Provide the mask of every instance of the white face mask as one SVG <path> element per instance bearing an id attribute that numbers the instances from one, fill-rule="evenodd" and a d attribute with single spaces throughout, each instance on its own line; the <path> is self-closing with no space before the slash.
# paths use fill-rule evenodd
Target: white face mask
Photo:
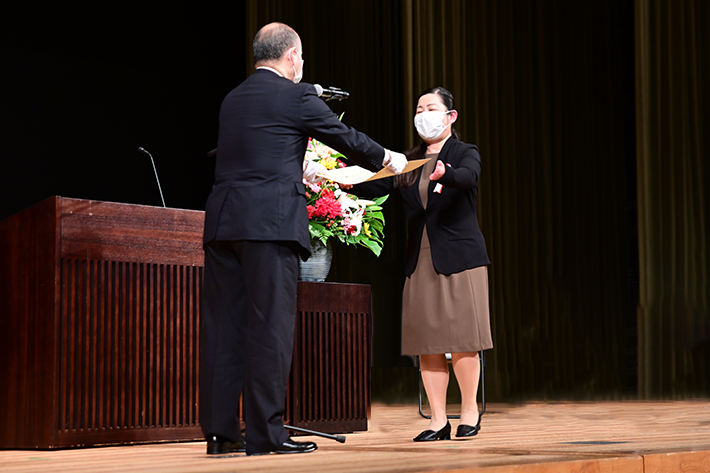
<path id="1" fill-rule="evenodd" d="M 296 73 L 296 70 L 295 65 L 293 62 L 292 65 L 294 73 L 294 77 L 293 82 L 297 84 L 300 82 L 303 76 L 303 65 L 305 61 L 302 59 L 301 69 L 300 73 Z"/>
<path id="2" fill-rule="evenodd" d="M 429 139 L 430 140 L 438 138 L 443 133 L 447 126 L 443 122 L 444 116 L 451 113 L 451 111 L 444 112 L 440 111 L 425 111 L 414 116 L 414 123 L 418 133 L 425 140 Z"/>

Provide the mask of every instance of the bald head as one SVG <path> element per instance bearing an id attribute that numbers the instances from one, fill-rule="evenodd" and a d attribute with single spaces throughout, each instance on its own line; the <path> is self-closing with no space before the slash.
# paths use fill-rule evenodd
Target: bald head
<path id="1" fill-rule="evenodd" d="M 278 62 L 287 50 L 294 47 L 300 48 L 300 39 L 297 33 L 292 28 L 287 25 L 282 23 L 274 22 L 263 26 L 257 33 L 253 42 L 254 62 L 255 66 L 271 64 Z"/>

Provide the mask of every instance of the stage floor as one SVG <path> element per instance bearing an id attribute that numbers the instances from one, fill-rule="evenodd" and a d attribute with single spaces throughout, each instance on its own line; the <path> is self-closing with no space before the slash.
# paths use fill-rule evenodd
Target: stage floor
<path id="1" fill-rule="evenodd" d="M 373 406 L 369 432 L 349 434 L 345 444 L 313 437 L 298 437 L 317 441 L 320 449 L 310 454 L 247 457 L 243 454 L 220 456 L 206 456 L 204 443 L 172 443 L 48 451 L 0 451 L 0 471 L 17 472 L 61 471 L 82 472 L 247 472 L 432 472 L 587 472 L 710 472 L 710 401 L 653 402 L 533 403 L 518 406 L 489 404 L 478 436 L 466 441 L 456 440 L 414 444 L 411 439 L 427 426 L 428 421 L 419 416 L 416 405 Z"/>

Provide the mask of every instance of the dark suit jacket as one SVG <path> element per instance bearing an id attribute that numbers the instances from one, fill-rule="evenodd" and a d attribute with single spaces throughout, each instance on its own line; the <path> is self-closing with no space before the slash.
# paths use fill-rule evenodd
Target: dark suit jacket
<path id="1" fill-rule="evenodd" d="M 441 193 L 433 193 L 437 181 L 430 182 L 428 190 L 428 203 L 425 210 L 418 189 L 421 171 L 414 184 L 401 191 L 405 206 L 408 223 L 408 235 L 406 259 L 406 275 L 411 275 L 416 268 L 423 231 L 425 224 L 431 245 L 431 250 L 434 267 L 440 273 L 447 275 L 476 267 L 490 264 L 486 249 L 484 238 L 479 227 L 477 215 L 477 203 L 478 181 L 481 169 L 481 160 L 476 146 L 458 141 L 452 137 L 447 140 L 437 158 L 446 164 L 446 172 L 438 182 L 443 186 Z M 357 185 L 347 192 L 374 197 L 387 194 L 395 190 L 394 177 Z"/>
<path id="2" fill-rule="evenodd" d="M 302 183 L 302 167 L 308 136 L 313 137 L 344 154 L 352 161 L 372 170 L 381 170 L 384 153 L 383 148 L 365 135 L 343 124 L 324 102 L 318 98 L 312 84 L 297 84 L 268 70 L 257 69 L 250 77 L 227 95 L 221 106 L 215 176 L 215 182 L 206 204 L 204 243 L 214 240 L 272 240 L 297 242 L 302 248 L 301 255 L 307 257 L 310 253 L 310 240 L 304 187 Z"/>

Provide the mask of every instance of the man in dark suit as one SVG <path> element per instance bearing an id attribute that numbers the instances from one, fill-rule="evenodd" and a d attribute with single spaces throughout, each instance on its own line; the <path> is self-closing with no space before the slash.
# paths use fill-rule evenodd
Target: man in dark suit
<path id="1" fill-rule="evenodd" d="M 207 454 L 219 454 L 245 450 L 249 454 L 310 452 L 317 448 L 314 442 L 296 442 L 290 439 L 282 421 L 293 347 L 298 264 L 298 256 L 310 256 L 310 241 L 303 177 L 313 181 L 320 165 L 303 161 L 308 137 L 313 137 L 347 155 L 349 159 L 374 171 L 387 166 L 399 174 L 407 163 L 404 155 L 388 151 L 363 134 L 343 124 L 316 94 L 313 85 L 299 83 L 303 70 L 301 41 L 295 31 L 280 22 L 263 26 L 254 39 L 254 60 L 256 71 L 224 99 L 220 110 L 218 143 L 214 186 L 206 204 L 204 289 L 202 295 L 201 324 L 200 421 L 207 440 Z M 239 398 L 243 392 L 246 426 L 246 448 L 240 431 Z"/>

